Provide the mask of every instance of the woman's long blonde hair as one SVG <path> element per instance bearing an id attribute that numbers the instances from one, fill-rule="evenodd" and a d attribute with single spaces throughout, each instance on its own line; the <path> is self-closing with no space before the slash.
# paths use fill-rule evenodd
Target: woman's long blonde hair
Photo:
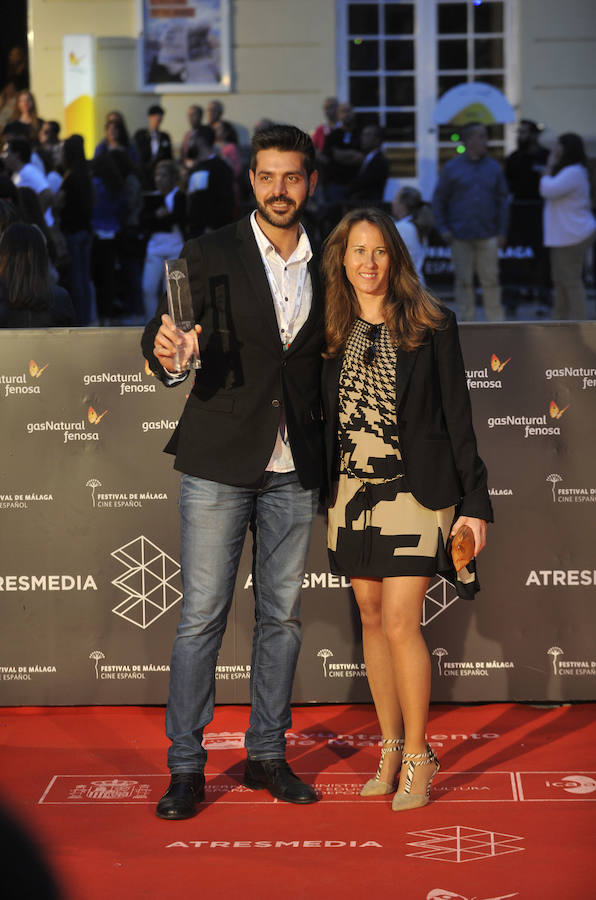
<path id="1" fill-rule="evenodd" d="M 445 315 L 438 301 L 427 292 L 420 283 L 409 254 L 391 218 L 380 210 L 372 208 L 354 210 L 346 214 L 327 239 L 324 245 L 322 269 L 325 282 L 326 324 L 326 350 L 323 354 L 325 358 L 335 357 L 344 347 L 355 319 L 361 314 L 355 291 L 345 275 L 344 260 L 350 232 L 355 223 L 365 221 L 378 228 L 381 233 L 390 258 L 389 282 L 387 294 L 384 300 L 384 320 L 393 344 L 405 350 L 415 350 L 426 338 L 429 330 L 437 330 L 444 325 Z"/>

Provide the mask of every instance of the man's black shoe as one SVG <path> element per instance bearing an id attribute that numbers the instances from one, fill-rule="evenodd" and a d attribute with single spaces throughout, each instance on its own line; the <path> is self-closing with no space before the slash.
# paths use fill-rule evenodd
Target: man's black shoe
<path id="1" fill-rule="evenodd" d="M 316 802 L 318 798 L 313 788 L 299 779 L 292 771 L 284 758 L 257 760 L 247 759 L 244 778 L 244 785 L 252 790 L 267 789 L 272 795 L 278 799 L 292 803 L 305 804 Z"/>
<path id="2" fill-rule="evenodd" d="M 197 814 L 196 804 L 204 800 L 205 790 L 205 779 L 202 773 L 172 773 L 169 787 L 158 803 L 156 809 L 156 815 L 162 819 L 178 820 L 190 818 Z"/>

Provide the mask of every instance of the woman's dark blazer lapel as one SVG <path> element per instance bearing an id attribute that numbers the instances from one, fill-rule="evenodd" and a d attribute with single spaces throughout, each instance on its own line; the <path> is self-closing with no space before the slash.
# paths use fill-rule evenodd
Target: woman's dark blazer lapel
<path id="1" fill-rule="evenodd" d="M 418 349 L 411 351 L 406 351 L 398 348 L 396 362 L 396 407 L 398 412 L 402 404 L 408 383 L 412 374 L 418 351 Z"/>

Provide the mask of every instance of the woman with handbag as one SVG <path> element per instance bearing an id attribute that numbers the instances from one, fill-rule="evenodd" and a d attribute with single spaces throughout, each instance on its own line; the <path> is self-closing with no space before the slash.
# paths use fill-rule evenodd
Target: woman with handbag
<path id="1" fill-rule="evenodd" d="M 473 596 L 477 586 L 473 559 L 456 574 L 448 554 L 448 541 L 463 525 L 472 530 L 474 556 L 485 546 L 486 523 L 493 520 L 485 467 L 478 455 L 455 316 L 426 292 L 391 218 L 375 208 L 349 212 L 326 240 L 322 262 L 326 285 L 326 349 L 323 376 L 329 493 L 328 545 L 331 571 L 350 578 L 361 616 L 367 674 L 383 738 L 378 773 L 363 786 L 362 796 L 392 793 L 400 780 L 391 807 L 398 812 L 428 803 L 432 778 L 440 766 L 425 738 L 430 692 L 430 657 L 420 630 L 421 611 L 430 577 L 440 572 L 454 581 L 461 596 Z"/>

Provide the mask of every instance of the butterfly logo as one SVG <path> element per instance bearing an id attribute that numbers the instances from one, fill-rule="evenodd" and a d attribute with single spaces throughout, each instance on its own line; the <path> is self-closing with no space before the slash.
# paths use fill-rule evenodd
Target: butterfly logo
<path id="1" fill-rule="evenodd" d="M 551 401 L 549 407 L 549 414 L 552 419 L 560 419 L 565 412 L 569 408 L 569 404 L 561 409 L 560 409 L 555 401 Z"/>
<path id="2" fill-rule="evenodd" d="M 48 366 L 49 364 L 44 365 L 40 368 L 34 360 L 30 360 L 29 369 L 30 376 L 38 379 Z"/>
<path id="3" fill-rule="evenodd" d="M 100 414 L 99 415 L 91 404 L 88 409 L 88 421 L 92 424 L 98 424 L 108 411 L 107 409 Z"/>
<path id="4" fill-rule="evenodd" d="M 152 377 L 155 377 L 155 375 L 153 371 L 152 371 L 150 367 L 147 359 L 145 359 L 145 374 Z"/>
<path id="5" fill-rule="evenodd" d="M 503 363 L 497 355 L 493 353 L 491 357 L 491 368 L 493 372 L 500 373 L 508 363 L 511 358 L 507 358 Z"/>

